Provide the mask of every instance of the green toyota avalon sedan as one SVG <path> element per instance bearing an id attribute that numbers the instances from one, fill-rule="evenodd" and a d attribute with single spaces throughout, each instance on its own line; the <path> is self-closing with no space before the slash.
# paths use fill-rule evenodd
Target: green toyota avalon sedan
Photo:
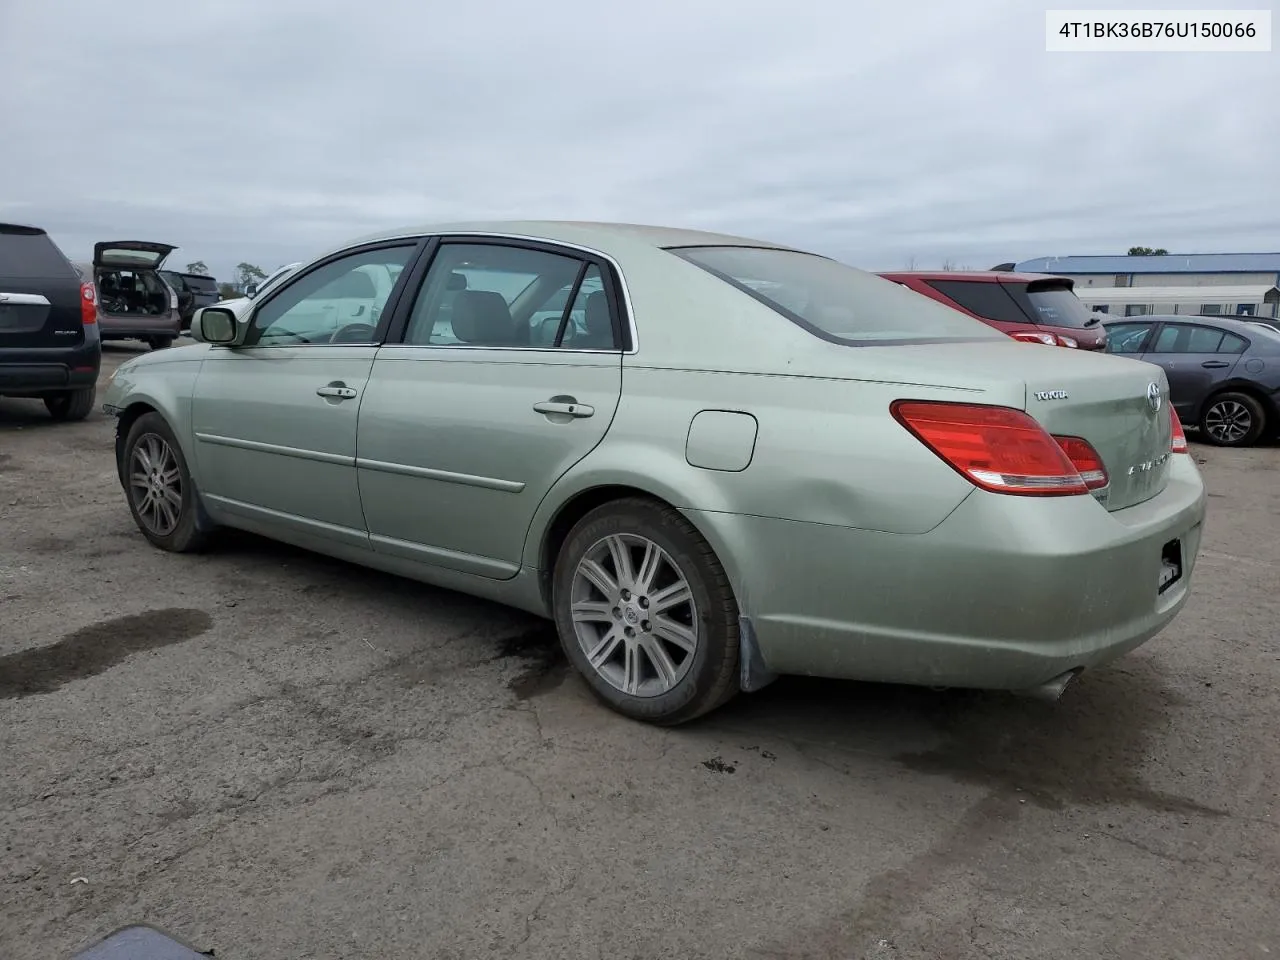
<path id="1" fill-rule="evenodd" d="M 896 284 L 821 256 L 765 242 L 676 229 L 572 222 L 462 223 L 386 231 L 348 244 L 305 265 L 240 312 L 208 306 L 192 318 L 194 345 L 137 357 L 116 370 L 104 406 L 118 418 L 116 459 L 129 506 L 142 533 L 162 550 L 196 551 L 219 526 L 240 528 L 394 574 L 496 600 L 553 619 L 568 658 L 603 702 L 631 718 L 669 724 L 689 720 L 782 674 L 1010 690 L 1055 698 L 1076 674 L 1125 654 L 1163 629 L 1185 603 L 1201 538 L 1206 496 L 1158 367 L 1126 358 L 1027 345 Z"/>

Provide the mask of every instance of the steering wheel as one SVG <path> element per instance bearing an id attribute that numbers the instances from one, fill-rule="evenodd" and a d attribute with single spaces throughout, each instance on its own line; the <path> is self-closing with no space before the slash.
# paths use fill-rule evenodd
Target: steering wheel
<path id="1" fill-rule="evenodd" d="M 372 341 L 376 334 L 376 326 L 366 323 L 358 322 L 345 325 L 336 331 L 330 339 L 330 344 L 347 342 L 360 343 Z M 346 339 L 349 335 L 354 338 L 350 341 Z"/>

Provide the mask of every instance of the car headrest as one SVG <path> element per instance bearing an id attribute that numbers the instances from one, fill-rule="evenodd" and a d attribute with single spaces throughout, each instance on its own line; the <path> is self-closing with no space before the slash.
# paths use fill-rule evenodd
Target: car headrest
<path id="1" fill-rule="evenodd" d="M 468 289 L 468 281 L 466 275 L 458 272 L 451 272 L 448 279 L 447 286 L 447 290 L 452 291 L 461 291 Z"/>
<path id="2" fill-rule="evenodd" d="M 461 341 L 480 345 L 503 346 L 513 345 L 513 321 L 506 300 L 497 292 L 465 290 L 457 294 L 452 307 L 452 325 L 454 336 Z"/>

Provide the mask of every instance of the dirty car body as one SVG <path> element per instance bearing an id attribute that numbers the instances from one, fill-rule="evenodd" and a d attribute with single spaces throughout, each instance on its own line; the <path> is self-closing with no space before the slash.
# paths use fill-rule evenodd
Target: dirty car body
<path id="1" fill-rule="evenodd" d="M 245 529 L 392 573 L 486 597 L 554 619 L 567 655 L 600 699 L 631 717 L 681 723 L 781 674 L 1057 693 L 1067 678 L 1128 652 L 1161 630 L 1185 603 L 1200 541 L 1206 496 L 1157 367 L 1097 352 L 1033 349 L 898 285 L 819 256 L 759 241 L 665 228 L 564 222 L 455 224 L 384 232 L 341 247 L 302 267 L 243 311 L 206 308 L 192 322 L 196 345 L 131 359 L 114 374 L 104 404 L 118 419 L 117 461 L 135 521 L 153 543 L 170 550 L 198 550 L 218 525 Z"/>

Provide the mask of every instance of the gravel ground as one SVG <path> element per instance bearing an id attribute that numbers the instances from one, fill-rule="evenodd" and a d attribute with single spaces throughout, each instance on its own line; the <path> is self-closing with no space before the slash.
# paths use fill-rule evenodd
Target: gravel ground
<path id="1" fill-rule="evenodd" d="M 0 953 L 7 960 L 63 958 L 124 924 L 148 921 L 224 960 L 357 957 L 772 958 L 1280 958 L 1279 700 L 1280 447 L 1231 452 L 1193 445 L 1211 490 L 1211 515 L 1192 600 L 1169 630 L 1124 660 L 1083 678 L 1054 706 L 998 695 L 787 679 L 680 730 L 649 729 L 608 713 L 565 668 L 546 625 L 511 611 L 246 536 L 232 536 L 207 557 L 169 556 L 148 546 L 132 525 L 110 458 L 113 423 L 98 413 L 79 425 L 53 425 L 39 404 L 0 399 Z M 133 347 L 109 347 L 104 374 Z"/>

